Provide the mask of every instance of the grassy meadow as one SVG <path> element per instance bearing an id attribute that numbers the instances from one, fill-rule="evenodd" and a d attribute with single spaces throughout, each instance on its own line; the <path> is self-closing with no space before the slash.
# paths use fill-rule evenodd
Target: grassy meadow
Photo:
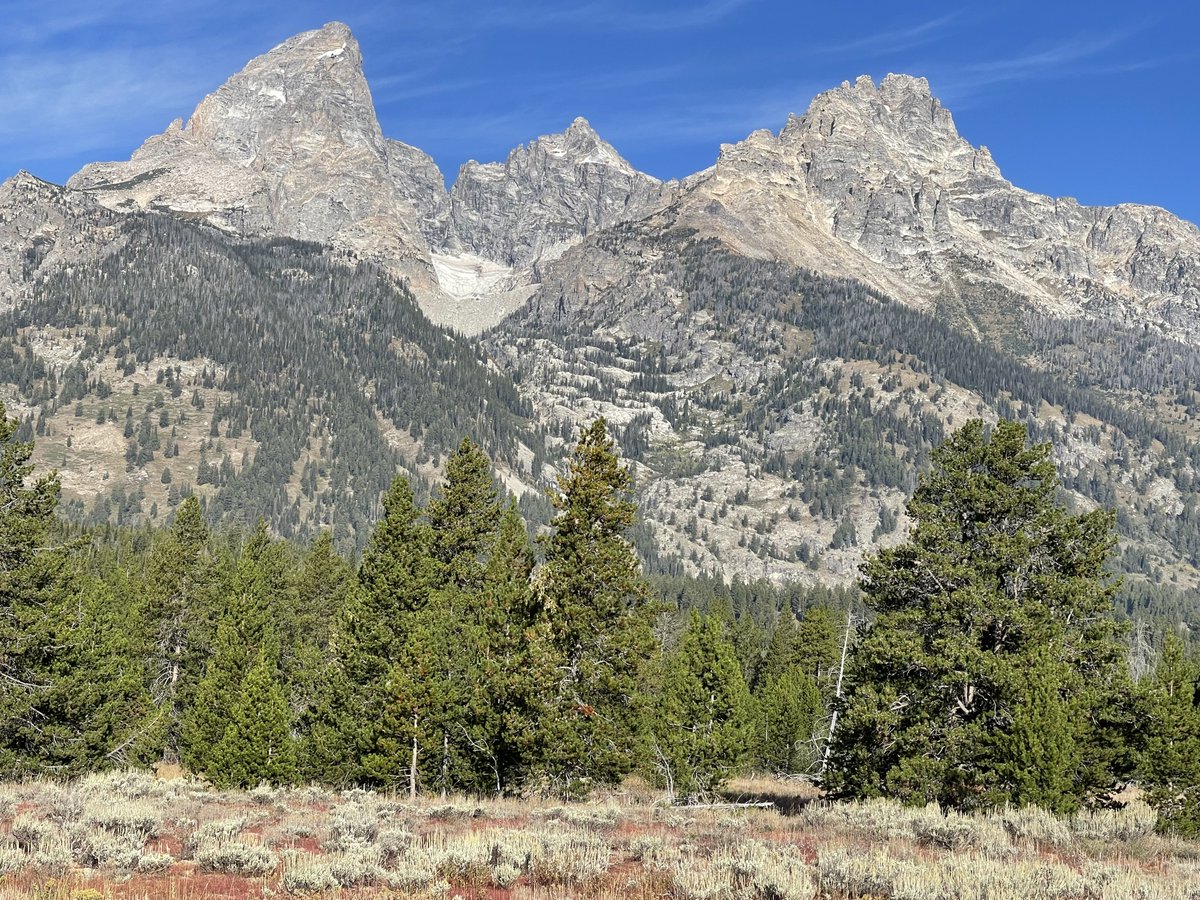
<path id="1" fill-rule="evenodd" d="M 1087 812 L 1066 820 L 1029 808 L 969 817 L 884 802 L 827 804 L 805 783 L 747 779 L 730 785 L 729 800 L 773 801 L 772 807 L 669 808 L 654 791 L 636 783 L 587 803 L 420 797 L 310 788 L 223 793 L 189 779 L 161 780 L 140 772 L 95 775 L 70 783 L 35 781 L 0 785 L 0 896 L 72 900 L 266 897 L 288 895 L 417 898 L 677 898 L 683 900 L 826 898 L 992 898 L 1105 900 L 1200 897 L 1200 844 L 1156 836 L 1154 812 L 1136 799 L 1120 810 Z"/>

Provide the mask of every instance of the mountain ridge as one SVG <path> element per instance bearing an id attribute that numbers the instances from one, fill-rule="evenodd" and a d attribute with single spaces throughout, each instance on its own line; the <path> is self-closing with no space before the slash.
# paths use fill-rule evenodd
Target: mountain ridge
<path id="1" fill-rule="evenodd" d="M 473 433 L 495 456 L 505 482 L 531 516 L 580 424 L 604 414 L 635 467 L 646 520 L 637 540 L 650 559 L 691 574 L 847 583 L 864 553 L 903 532 L 903 501 L 932 446 L 966 418 L 1018 418 L 1055 445 L 1071 503 L 1123 507 L 1121 567 L 1181 591 L 1200 584 L 1200 484 L 1197 308 L 1200 303 L 1200 231 L 1161 209 L 1137 205 L 1092 208 L 1019 190 L 1004 178 L 988 150 L 966 142 L 924 79 L 899 75 L 848 82 L 816 97 L 805 113 L 721 148 L 713 167 L 666 183 L 637 171 L 583 119 L 517 147 L 503 161 L 465 164 L 451 186 L 428 154 L 379 130 L 357 46 L 342 25 L 285 40 L 200 103 L 194 127 L 178 123 L 127 162 L 88 166 L 64 189 L 23 176 L 0 186 L 0 298 L 11 312 L 0 338 L 3 392 L 31 435 L 46 433 L 44 463 L 68 467 L 76 512 L 108 496 L 108 474 L 126 471 L 113 515 L 139 516 L 172 497 L 149 444 L 154 412 L 137 428 L 138 391 L 154 391 L 154 368 L 196 392 L 193 407 L 167 401 L 166 417 L 185 437 L 176 476 L 220 510 L 241 496 L 297 533 L 333 521 L 365 522 L 392 454 L 412 473 L 431 479 L 456 427 Z M 186 327 L 130 328 L 158 290 L 183 303 L 213 305 L 271 352 L 274 369 L 247 380 L 244 348 L 222 346 L 230 333 L 196 311 L 177 310 Z M 316 357 L 310 322 L 288 322 L 288 290 L 343 337 Z M 82 473 L 71 471 L 64 434 L 100 441 Z M 461 333 L 418 327 L 404 291 L 387 279 L 406 281 L 426 317 Z M 348 301 L 342 281 L 359 285 L 380 309 Z M 302 374 L 319 357 L 337 361 L 319 379 Z M 136 286 L 136 299 L 114 295 L 114 280 Z M 231 271 L 248 283 L 220 292 Z M 353 416 L 328 415 L 332 396 Z"/>

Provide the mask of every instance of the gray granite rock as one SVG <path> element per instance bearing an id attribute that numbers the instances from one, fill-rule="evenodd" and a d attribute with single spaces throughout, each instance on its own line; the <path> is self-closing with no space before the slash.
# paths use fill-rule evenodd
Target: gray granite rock
<path id="1" fill-rule="evenodd" d="M 68 187 L 89 192 L 106 205 L 116 210 L 157 209 L 203 220 L 219 228 L 243 235 L 280 235 L 328 243 L 382 263 L 408 279 L 419 296 L 437 291 L 419 214 L 408 197 L 421 192 L 411 185 L 399 190 L 392 165 L 404 155 L 382 137 L 363 70 L 359 46 L 345 24 L 335 23 L 296 36 L 257 58 L 201 102 L 185 124 L 177 120 L 164 133 L 148 139 L 128 161 L 88 165 L 68 181 Z"/>
<path id="2" fill-rule="evenodd" d="M 779 135 L 760 130 L 738 144 L 724 146 L 716 165 L 704 178 L 695 178 L 681 200 L 686 222 L 752 255 L 781 258 L 822 272 L 861 279 L 892 296 L 921 308 L 931 308 L 945 295 L 993 283 L 1017 294 L 1053 316 L 1094 315 L 1141 319 L 1193 343 L 1200 342 L 1200 230 L 1160 208 L 1131 204 L 1089 208 L 1070 198 L 1052 198 L 1025 191 L 1005 180 L 986 147 L 974 147 L 958 134 L 951 115 L 932 95 L 926 79 L 890 74 L 878 86 L 865 76 L 818 96 L 803 116 L 792 117 Z"/>
<path id="3" fill-rule="evenodd" d="M 465 163 L 450 193 L 451 203 L 446 249 L 451 252 L 466 252 L 510 266 L 527 266 L 558 256 L 564 248 L 594 232 L 617 223 L 643 217 L 661 207 L 672 196 L 672 187 L 636 170 L 582 118 L 577 118 L 564 133 L 544 136 L 512 151 L 504 163 Z"/>

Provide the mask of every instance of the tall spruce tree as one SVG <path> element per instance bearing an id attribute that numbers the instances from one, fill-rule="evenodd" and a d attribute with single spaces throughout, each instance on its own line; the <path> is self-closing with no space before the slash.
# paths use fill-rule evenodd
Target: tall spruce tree
<path id="1" fill-rule="evenodd" d="M 395 661 L 400 658 L 414 616 L 428 604 L 437 569 L 432 553 L 432 533 L 421 517 L 408 480 L 398 474 L 383 498 L 383 518 L 377 523 L 358 570 L 358 588 L 352 591 L 338 617 L 331 647 L 334 662 L 307 717 L 304 762 L 307 774 L 338 784 L 365 780 L 379 782 L 378 765 L 366 766 L 367 757 L 378 753 L 385 713 L 392 696 L 389 681 Z"/>
<path id="2" fill-rule="evenodd" d="M 864 600 L 878 615 L 853 656 L 825 785 L 838 797 L 893 796 L 914 804 L 934 801 L 961 809 L 1033 801 L 1063 810 L 1109 789 L 1129 768 L 1129 684 L 1104 565 L 1113 544 L 1113 513 L 1102 510 L 1072 516 L 1054 501 L 1058 484 L 1048 445 L 1028 446 L 1024 425 L 1001 421 L 989 438 L 981 421 L 971 421 L 935 451 L 931 470 L 922 477 L 907 510 L 916 525 L 907 543 L 877 553 L 863 565 Z M 1031 785 L 1018 769 L 1041 760 L 1055 769 L 1043 782 Z M 1042 727 L 1056 730 L 1032 743 L 1031 732 Z"/>
<path id="3" fill-rule="evenodd" d="M 510 612 L 520 614 L 528 609 L 519 592 L 528 590 L 528 568 L 521 574 L 522 552 L 513 530 L 525 541 L 524 524 L 502 513 L 488 458 L 468 439 L 447 460 L 445 481 L 427 508 L 436 578 L 425 607 L 409 617 L 405 642 L 400 649 L 389 680 L 390 699 L 378 750 L 369 757 L 369 768 L 381 780 L 407 779 L 411 790 L 417 782 L 430 789 L 483 793 L 504 791 L 517 764 L 511 753 L 514 742 L 506 727 L 506 710 L 515 699 L 506 680 L 512 666 L 511 653 L 519 649 L 511 639 Z"/>
<path id="4" fill-rule="evenodd" d="M 636 507 L 632 499 L 632 475 L 619 461 L 603 418 L 586 427 L 552 498 L 557 512 L 546 548 L 546 562 L 533 578 L 541 612 L 530 669 L 544 673 L 540 702 L 537 773 L 549 788 L 566 794 L 584 792 L 594 785 L 613 782 L 633 769 L 643 732 L 643 673 L 656 648 L 651 628 L 655 610 L 635 552 L 626 535 L 635 522 Z"/>
<path id="5" fill-rule="evenodd" d="M 481 586 L 487 561 L 495 541 L 502 508 L 493 478 L 490 461 L 480 448 L 468 438 L 464 438 L 459 447 L 446 459 L 445 480 L 440 490 L 428 505 L 426 512 L 433 538 L 432 553 L 442 571 L 438 574 L 440 584 L 469 594 Z"/>
<path id="6" fill-rule="evenodd" d="M 125 585 L 114 588 L 89 573 L 73 575 L 62 621 L 64 628 L 55 641 L 51 696 L 42 723 L 43 765 L 59 773 L 74 774 L 108 768 L 131 768 L 149 765 L 161 755 L 163 720 L 156 713 L 144 648 L 145 627 L 136 593 Z M 80 552 L 74 563 L 81 564 L 84 556 Z"/>
<path id="7" fill-rule="evenodd" d="M 1149 802 L 1158 812 L 1158 830 L 1192 838 L 1200 836 L 1200 667 L 1193 653 L 1189 654 L 1176 633 L 1168 633 L 1159 662 L 1147 689 L 1146 742 L 1140 768 L 1140 781 Z"/>
<path id="8" fill-rule="evenodd" d="M 31 481 L 33 443 L 17 440 L 20 421 L 8 418 L 0 403 L 0 775 L 15 776 L 37 771 L 47 748 L 43 728 L 47 712 L 44 707 L 54 696 L 53 662 L 58 642 L 65 636 L 64 608 L 65 594 L 63 552 L 51 541 L 53 517 L 59 495 L 59 481 L 54 472 Z"/>
<path id="9" fill-rule="evenodd" d="M 754 744 L 757 764 L 763 770 L 783 775 L 801 774 L 814 771 L 818 758 L 816 738 L 824 712 L 820 691 L 814 678 L 799 665 L 793 665 L 777 673 L 770 674 L 761 681 L 754 694 L 756 719 Z"/>
<path id="10" fill-rule="evenodd" d="M 537 683 L 528 648 L 537 618 L 530 581 L 535 561 L 526 528 L 514 502 L 510 502 L 501 519 L 479 597 L 477 620 L 482 641 L 477 678 L 470 699 L 474 732 L 471 739 L 484 759 L 483 771 L 492 776 L 497 794 L 517 789 L 528 772 L 531 754 L 528 739 L 536 730 Z"/>
<path id="11" fill-rule="evenodd" d="M 280 679 L 278 642 L 272 633 L 264 637 L 255 661 L 240 684 L 228 726 L 208 760 L 205 773 L 218 787 L 249 788 L 264 782 L 275 784 L 294 783 L 297 774 L 295 748 L 291 732 L 291 715 Z"/>
<path id="12" fill-rule="evenodd" d="M 215 599 L 222 591 L 222 572 L 209 548 L 210 535 L 197 499 L 192 495 L 181 504 L 170 528 L 155 545 L 148 565 L 145 607 L 146 619 L 154 624 L 155 632 L 147 648 L 153 680 L 155 701 L 162 724 L 165 759 L 173 762 L 179 759 L 181 721 L 185 710 L 190 706 L 195 688 L 203 674 L 205 653 L 212 639 Z"/>
<path id="13" fill-rule="evenodd" d="M 725 635 L 720 621 L 693 611 L 682 640 L 667 661 L 663 690 L 652 725 L 656 772 L 665 783 L 672 798 L 699 798 L 711 794 L 748 761 L 752 739 L 754 715 L 751 697 L 733 647 Z"/>

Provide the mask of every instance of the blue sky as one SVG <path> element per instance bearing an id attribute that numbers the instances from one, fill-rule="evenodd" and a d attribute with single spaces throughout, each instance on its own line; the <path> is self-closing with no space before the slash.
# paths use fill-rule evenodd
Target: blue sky
<path id="1" fill-rule="evenodd" d="M 1196 93 L 1200 15 L 1186 2 L 1121 3 L 1018 0 L 1001 4 L 864 2 L 839 4 L 782 0 L 552 0 L 452 0 L 222 3 L 202 0 L 3 0 L 5 31 L 0 50 L 0 179 L 24 167 L 49 180 L 62 182 L 87 161 L 126 158 L 142 139 L 191 112 L 197 102 L 250 59 L 297 32 L 337 19 L 349 23 L 363 48 L 365 67 L 385 134 L 430 151 L 451 181 L 462 161 L 502 159 L 514 145 L 565 127 L 582 114 L 638 168 L 668 179 L 711 165 L 721 142 L 737 141 L 756 128 L 780 129 L 789 112 L 803 112 L 814 94 L 865 72 L 877 79 L 891 70 L 927 76 L 969 141 L 988 145 L 1005 175 L 1021 187 L 1092 203 L 1132 201 L 1158 204 L 1200 222 L 1200 183 L 1195 164 L 1200 136 L 1200 102 Z"/>

